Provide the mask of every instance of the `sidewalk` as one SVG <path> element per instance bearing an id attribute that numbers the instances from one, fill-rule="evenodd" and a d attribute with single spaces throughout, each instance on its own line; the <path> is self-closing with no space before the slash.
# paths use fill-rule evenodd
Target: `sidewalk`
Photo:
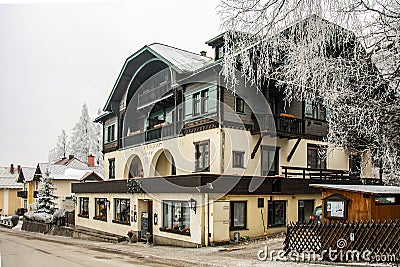
<path id="1" fill-rule="evenodd" d="M 130 255 L 128 256 L 150 260 L 156 263 L 168 266 L 295 266 L 299 267 L 306 266 L 331 266 L 327 264 L 316 264 L 272 261 L 261 261 L 257 259 L 257 252 L 267 246 L 269 250 L 278 250 L 282 248 L 283 238 L 277 238 L 253 241 L 247 244 L 231 245 L 216 247 L 190 248 L 183 248 L 164 246 L 147 246 L 143 243 L 137 243 L 129 244 L 126 242 L 116 244 L 112 243 L 98 242 L 42 234 L 22 231 L 18 227 L 13 229 L 0 228 L 0 231 L 15 235 L 19 235 L 29 239 L 34 238 L 50 242 L 67 244 L 73 246 L 89 248 L 93 250 L 108 252 L 112 251 L 119 254 Z"/>

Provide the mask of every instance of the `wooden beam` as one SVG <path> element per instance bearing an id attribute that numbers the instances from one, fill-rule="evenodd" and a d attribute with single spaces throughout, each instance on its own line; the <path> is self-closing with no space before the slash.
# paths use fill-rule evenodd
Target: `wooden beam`
<path id="1" fill-rule="evenodd" d="M 258 148 L 259 148 L 263 138 L 266 135 L 262 133 L 261 133 L 259 138 L 251 154 L 251 159 L 254 159 L 256 152 L 257 154 Z"/>
<path id="2" fill-rule="evenodd" d="M 299 144 L 301 140 L 301 138 L 298 138 L 295 144 L 289 154 L 287 158 L 287 160 L 289 163 L 292 158 L 295 152 L 296 151 Z"/>

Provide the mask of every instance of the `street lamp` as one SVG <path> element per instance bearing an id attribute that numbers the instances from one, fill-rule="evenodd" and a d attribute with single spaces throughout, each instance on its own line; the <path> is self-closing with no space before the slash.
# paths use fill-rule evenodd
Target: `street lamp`
<path id="1" fill-rule="evenodd" d="M 195 201 L 192 197 L 190 200 L 189 198 L 189 204 L 190 208 L 195 212 L 196 215 L 196 199 Z"/>

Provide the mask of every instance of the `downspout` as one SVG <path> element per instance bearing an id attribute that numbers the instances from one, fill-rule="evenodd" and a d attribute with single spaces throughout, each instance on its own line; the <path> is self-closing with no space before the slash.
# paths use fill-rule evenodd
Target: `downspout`
<path id="1" fill-rule="evenodd" d="M 205 234 L 204 232 L 205 238 L 205 246 L 208 247 L 209 243 L 209 202 L 209 197 L 208 193 L 205 193 L 205 226 Z"/>

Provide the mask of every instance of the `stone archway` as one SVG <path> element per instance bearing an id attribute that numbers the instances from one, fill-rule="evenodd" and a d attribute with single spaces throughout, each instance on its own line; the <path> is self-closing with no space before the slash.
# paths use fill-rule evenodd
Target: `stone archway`
<path id="1" fill-rule="evenodd" d="M 157 152 L 154 157 L 152 163 L 152 167 L 154 170 L 153 172 L 154 176 L 167 176 L 176 175 L 176 169 L 174 159 L 172 155 L 169 151 L 170 150 L 162 150 L 158 152 Z"/>
<path id="2" fill-rule="evenodd" d="M 140 156 L 134 155 L 132 155 L 128 160 L 125 169 L 124 177 L 129 178 L 139 177 L 143 177 L 144 175 L 143 166 L 142 162 L 139 157 Z"/>

